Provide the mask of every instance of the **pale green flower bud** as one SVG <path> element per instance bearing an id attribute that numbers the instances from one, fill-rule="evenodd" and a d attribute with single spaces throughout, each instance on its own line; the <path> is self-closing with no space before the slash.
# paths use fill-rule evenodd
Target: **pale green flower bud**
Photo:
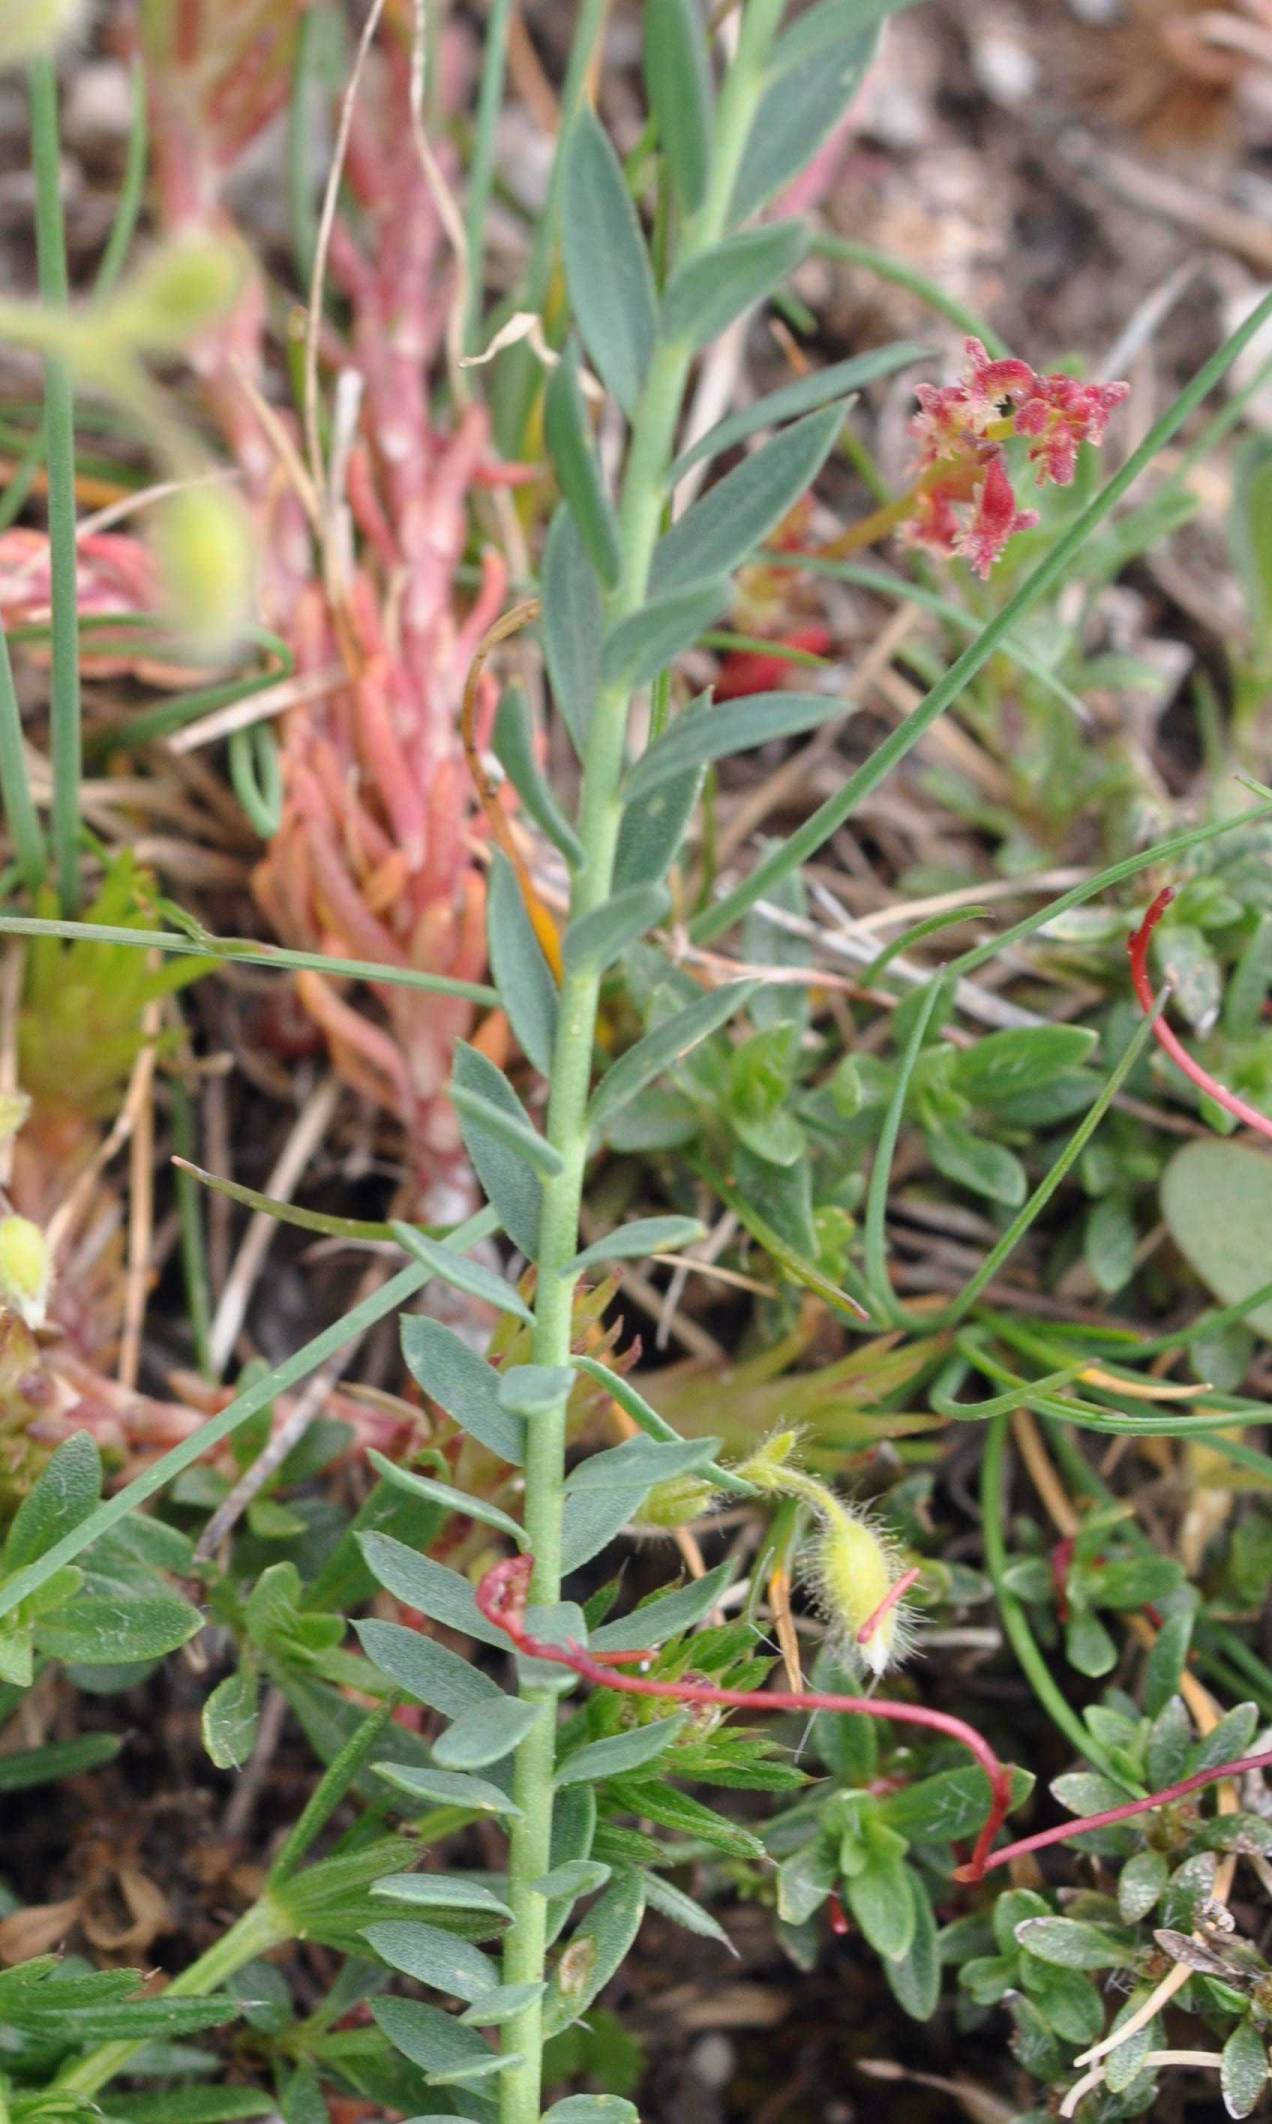
<path id="1" fill-rule="evenodd" d="M 821 1525 L 811 1565 L 823 1611 L 840 1641 L 841 1648 L 877 1678 L 907 1655 L 912 1643 L 912 1623 L 902 1600 L 888 1601 L 903 1573 L 896 1543 L 875 1525 L 862 1507 L 844 1505 L 835 1497 Z"/>
<path id="2" fill-rule="evenodd" d="M 242 250 L 234 241 L 192 232 L 158 247 L 108 302 L 100 312 L 99 325 L 115 342 L 119 353 L 131 357 L 141 353 L 160 354 L 177 352 L 229 311 L 244 281 L 245 262 Z"/>
<path id="3" fill-rule="evenodd" d="M 156 511 L 153 539 L 162 574 L 169 619 L 184 643 L 197 652 L 212 658 L 229 654 L 240 639 L 251 615 L 254 570 L 251 526 L 239 497 L 221 485 L 201 485 L 181 490 Z"/>
<path id="4" fill-rule="evenodd" d="M 28 1328 L 34 1329 L 42 1324 L 45 1316 L 50 1275 L 50 1263 L 44 1235 L 38 1226 L 22 1216 L 11 1214 L 0 1219 L 0 1304 L 17 1314 Z"/>
<path id="5" fill-rule="evenodd" d="M 816 1590 L 820 1606 L 843 1658 L 878 1676 L 905 1657 L 913 1641 L 913 1622 L 902 1600 L 903 1560 L 893 1539 L 876 1525 L 866 1507 L 844 1502 L 824 1480 L 799 1466 L 793 1457 L 800 1439 L 796 1431 L 777 1433 L 736 1471 L 760 1491 L 797 1500 L 813 1517 L 816 1527 L 802 1561 L 802 1569 Z"/>
<path id="6" fill-rule="evenodd" d="M 704 1475 L 686 1474 L 658 1483 L 647 1495 L 633 1522 L 638 1527 L 670 1531 L 685 1526 L 702 1517 L 713 1507 L 717 1494 L 716 1489 Z"/>
<path id="7" fill-rule="evenodd" d="M 0 71 L 51 53 L 64 37 L 75 31 L 83 14 L 83 0 L 2 0 L 0 7 Z"/>

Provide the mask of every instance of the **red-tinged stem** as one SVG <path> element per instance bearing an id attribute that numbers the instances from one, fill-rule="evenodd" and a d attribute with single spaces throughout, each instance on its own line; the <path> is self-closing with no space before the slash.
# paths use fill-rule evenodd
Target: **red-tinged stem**
<path id="1" fill-rule="evenodd" d="M 523 1618 L 534 1559 L 523 1554 L 494 1566 L 481 1581 L 476 1594 L 477 1606 L 486 1619 L 502 1629 L 522 1654 L 568 1668 L 595 1685 L 620 1692 L 688 1704 L 698 1703 L 765 1712 L 828 1712 L 856 1715 L 927 1728 L 956 1739 L 985 1771 L 990 1787 L 990 1804 L 971 1859 L 961 1877 L 979 1879 L 989 1863 L 990 1846 L 1011 1804 L 1010 1774 L 981 1735 L 961 1719 L 928 1707 L 889 1700 L 810 1691 L 744 1691 L 700 1683 L 663 1681 L 615 1672 L 576 1644 L 548 1644 L 529 1635 Z"/>
<path id="2" fill-rule="evenodd" d="M 1171 1803 L 1211 1784 L 1234 1779 L 1251 1772 L 1272 1767 L 1271 1750 L 1256 1755 L 1209 1768 L 1166 1788 L 1107 1811 L 1058 1825 L 1007 1845 L 991 1854 L 978 1869 L 975 1856 L 969 1866 L 958 1869 L 955 1877 L 962 1880 L 978 1879 L 986 1872 L 1002 1866 L 1021 1856 L 1086 1833 L 1117 1824 L 1143 1813 Z"/>
<path id="3" fill-rule="evenodd" d="M 1155 1038 L 1185 1075 L 1219 1106 L 1249 1127 L 1272 1139 L 1272 1118 L 1243 1100 L 1208 1073 L 1188 1052 L 1161 1015 L 1156 1014 L 1152 1028 Z M 1147 1014 L 1152 1014 L 1156 1008 L 1147 962 L 1151 940 L 1158 923 L 1174 896 L 1172 888 L 1164 888 L 1152 902 L 1139 929 L 1129 937 L 1128 946 L 1133 986 L 1138 1000 Z"/>
<path id="4" fill-rule="evenodd" d="M 914 1566 L 901 1576 L 868 1617 L 856 1634 L 855 1642 L 859 1647 L 869 1643 L 890 1611 L 905 1595 L 921 1576 L 923 1566 Z"/>

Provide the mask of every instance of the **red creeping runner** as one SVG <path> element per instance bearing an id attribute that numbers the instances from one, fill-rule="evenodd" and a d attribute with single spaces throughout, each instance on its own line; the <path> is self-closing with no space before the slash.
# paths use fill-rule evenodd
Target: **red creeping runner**
<path id="1" fill-rule="evenodd" d="M 920 1705 L 812 1691 L 742 1691 L 691 1682 L 660 1681 L 612 1671 L 617 1663 L 645 1663 L 654 1656 L 646 1650 L 594 1656 L 572 1641 L 562 1646 L 534 1638 L 525 1628 L 524 1617 L 534 1558 L 523 1555 L 496 1564 L 482 1579 L 475 1594 L 478 1609 L 523 1655 L 568 1668 L 597 1686 L 624 1693 L 690 1704 L 698 1703 L 761 1711 L 830 1711 L 925 1727 L 957 1739 L 987 1774 L 991 1802 L 970 1859 L 955 1870 L 954 1879 L 969 1884 L 1024 1855 L 1124 1821 L 1173 1802 L 1207 1786 L 1272 1766 L 1272 1750 L 1207 1769 L 1178 1783 L 1113 1809 L 1062 1823 L 991 1851 L 992 1843 L 1010 1807 L 1010 1773 L 977 1730 L 955 1716 Z"/>
<path id="2" fill-rule="evenodd" d="M 1272 1118 L 1243 1100 L 1208 1073 L 1191 1055 L 1159 1013 L 1153 1017 L 1152 1029 L 1155 1038 L 1185 1075 L 1217 1104 L 1244 1124 L 1266 1137 L 1272 1138 Z M 1168 887 L 1159 892 L 1149 908 L 1140 927 L 1127 939 L 1133 985 L 1138 1000 L 1146 1014 L 1153 1014 L 1157 1008 L 1147 965 L 1149 948 L 1154 931 L 1174 896 L 1173 890 Z"/>
<path id="3" fill-rule="evenodd" d="M 975 1871 L 975 1862 L 956 1871 L 955 1878 L 962 1880 L 979 1879 L 983 1873 L 1004 1865 L 1021 1856 L 1089 1832 L 1118 1824 L 1139 1814 L 1169 1804 L 1211 1784 L 1235 1779 L 1248 1773 L 1272 1767 L 1272 1750 L 1207 1769 L 1173 1785 L 1110 1810 L 1051 1827 L 1003 1847 L 988 1857 L 979 1871 Z"/>
<path id="4" fill-rule="evenodd" d="M 812 1691 L 745 1691 L 692 1682 L 661 1681 L 613 1671 L 611 1665 L 575 1644 L 551 1644 L 535 1639 L 525 1630 L 524 1615 L 534 1559 L 524 1555 L 502 1561 L 485 1574 L 476 1591 L 477 1606 L 488 1621 L 505 1631 L 519 1653 L 568 1668 L 595 1685 L 624 1693 L 688 1704 L 705 1704 L 765 1712 L 839 1712 L 923 1727 L 956 1739 L 973 1757 L 989 1778 L 991 1803 L 964 1876 L 979 1880 L 988 1866 L 990 1847 L 1007 1813 L 1011 1798 L 1010 1774 L 978 1731 L 957 1717 L 922 1705 Z M 608 1661 L 638 1664 L 653 1657 L 648 1650 L 608 1655 Z"/>

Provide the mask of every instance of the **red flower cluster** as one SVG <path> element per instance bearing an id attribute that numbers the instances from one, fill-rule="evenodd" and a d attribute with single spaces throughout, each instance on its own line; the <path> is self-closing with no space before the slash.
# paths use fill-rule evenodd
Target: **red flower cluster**
<path id="1" fill-rule="evenodd" d="M 964 342 L 968 368 L 961 381 L 947 386 L 918 386 L 919 411 L 910 427 L 920 445 L 920 477 L 906 531 L 909 540 L 948 554 L 961 554 L 981 577 L 986 579 L 1010 535 L 1038 523 L 1037 511 L 1018 508 L 1003 445 L 1010 435 L 1027 437 L 1037 485 L 1072 483 L 1080 442 L 1101 443 L 1112 411 L 1129 394 L 1127 383 L 1085 384 L 1062 374 L 1040 375 L 1020 358 L 991 359 L 981 341 L 971 336 Z M 970 516 L 959 513 L 970 502 Z"/>

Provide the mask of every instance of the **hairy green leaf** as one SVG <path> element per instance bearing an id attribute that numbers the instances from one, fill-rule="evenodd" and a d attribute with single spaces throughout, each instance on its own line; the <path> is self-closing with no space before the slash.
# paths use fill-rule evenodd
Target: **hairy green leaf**
<path id="1" fill-rule="evenodd" d="M 585 347 L 597 372 L 629 417 L 633 414 L 649 364 L 656 333 L 656 308 L 653 276 L 641 228 L 615 151 L 590 107 L 577 115 L 564 149 L 562 236 L 569 297 Z"/>
<path id="2" fill-rule="evenodd" d="M 403 1358 L 414 1380 L 458 1423 L 491 1452 L 518 1466 L 524 1458 L 524 1424 L 506 1413 L 499 1401 L 499 1374 L 464 1343 L 460 1337 L 441 1323 L 425 1315 L 407 1315 L 401 1324 Z"/>

